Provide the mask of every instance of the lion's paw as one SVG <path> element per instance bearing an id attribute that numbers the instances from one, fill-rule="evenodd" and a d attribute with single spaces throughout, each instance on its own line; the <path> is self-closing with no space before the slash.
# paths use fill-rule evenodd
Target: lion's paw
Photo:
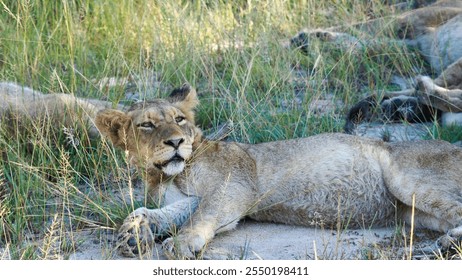
<path id="1" fill-rule="evenodd" d="M 169 258 L 174 259 L 197 259 L 197 254 L 201 252 L 205 245 L 207 241 L 202 236 L 198 235 L 180 235 L 176 237 L 171 237 L 165 240 L 162 245 L 165 253 Z"/>
<path id="2" fill-rule="evenodd" d="M 127 257 L 134 257 L 145 254 L 146 252 L 150 251 L 150 247 L 154 244 L 155 240 L 156 225 L 150 222 L 148 214 L 148 209 L 144 207 L 137 209 L 126 218 L 119 230 L 117 240 L 117 248 L 120 254 Z"/>
<path id="3" fill-rule="evenodd" d="M 462 227 L 460 228 L 456 228 L 451 230 L 446 234 L 440 237 L 437 241 L 437 245 L 440 250 L 445 251 L 451 251 L 456 250 L 462 248 Z"/>
<path id="4" fill-rule="evenodd" d="M 435 88 L 436 86 L 431 78 L 427 76 L 417 76 L 416 79 L 416 88 L 418 92 L 424 93 L 423 97 L 424 96 L 427 95 L 431 95 L 435 92 Z"/>

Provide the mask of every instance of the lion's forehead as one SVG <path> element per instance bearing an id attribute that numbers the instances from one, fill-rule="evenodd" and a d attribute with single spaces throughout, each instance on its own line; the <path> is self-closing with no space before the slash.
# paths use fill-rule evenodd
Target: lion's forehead
<path id="1" fill-rule="evenodd" d="M 171 122 L 177 117 L 183 115 L 180 110 L 172 106 L 157 106 L 144 109 L 131 112 L 132 118 L 135 122 L 142 122 L 150 120 L 156 122 Z"/>

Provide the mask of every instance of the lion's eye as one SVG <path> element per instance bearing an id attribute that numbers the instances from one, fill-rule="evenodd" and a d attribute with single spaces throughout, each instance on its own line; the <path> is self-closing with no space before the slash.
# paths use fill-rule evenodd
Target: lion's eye
<path id="1" fill-rule="evenodd" d="M 137 127 L 144 129 L 154 129 L 155 127 L 155 125 L 151 122 L 145 122 L 138 124 Z"/>
<path id="2" fill-rule="evenodd" d="M 177 117 L 176 116 L 175 120 L 177 124 L 182 124 L 185 120 L 185 118 L 181 116 Z"/>

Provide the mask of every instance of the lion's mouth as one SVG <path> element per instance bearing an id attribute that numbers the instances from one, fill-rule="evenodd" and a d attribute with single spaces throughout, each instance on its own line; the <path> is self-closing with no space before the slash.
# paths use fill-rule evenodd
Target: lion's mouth
<path id="1" fill-rule="evenodd" d="M 170 164 L 175 164 L 184 162 L 185 160 L 184 158 L 177 154 L 176 153 L 173 157 L 168 160 L 158 164 L 155 164 L 156 167 L 161 170 L 166 167 Z"/>

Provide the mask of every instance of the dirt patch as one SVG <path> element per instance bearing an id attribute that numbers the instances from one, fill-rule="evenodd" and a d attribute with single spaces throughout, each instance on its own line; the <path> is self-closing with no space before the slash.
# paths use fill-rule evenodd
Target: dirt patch
<path id="1" fill-rule="evenodd" d="M 261 223 L 245 220 L 235 230 L 218 235 L 206 248 L 202 256 L 205 259 L 253 259 L 276 260 L 323 259 L 405 259 L 409 257 L 409 250 L 404 237 L 396 233 L 396 228 L 381 228 L 338 231 L 277 224 Z M 115 233 L 107 231 L 84 231 L 75 234 L 78 245 L 75 251 L 68 256 L 69 259 L 78 260 L 123 259 L 115 250 Z M 421 249 L 428 248 L 434 241 L 425 233 L 419 233 L 415 235 L 417 242 L 414 247 L 417 258 L 434 258 L 434 254 L 422 253 Z M 160 244 L 156 244 L 150 255 L 141 256 L 144 259 L 166 259 Z"/>

